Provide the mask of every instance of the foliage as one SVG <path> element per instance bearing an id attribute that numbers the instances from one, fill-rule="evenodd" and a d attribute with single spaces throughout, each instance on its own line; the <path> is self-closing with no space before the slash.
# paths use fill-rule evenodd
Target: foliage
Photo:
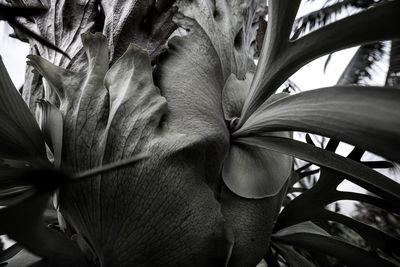
<path id="1" fill-rule="evenodd" d="M 24 18 L 28 20 L 33 18 L 33 17 L 42 15 L 46 13 L 47 9 L 39 2 L 39 5 L 27 7 L 23 5 L 9 5 L 0 3 L 0 20 L 5 20 L 18 31 L 18 35 L 16 37 L 21 39 L 25 41 L 29 37 L 41 44 L 58 52 L 69 58 L 68 54 L 46 39 L 36 33 L 20 22 L 19 23 L 18 18 Z"/>
<path id="2" fill-rule="evenodd" d="M 367 223 L 383 231 L 392 235 L 397 238 L 400 238 L 400 234 L 399 229 L 400 221 L 398 215 L 389 213 L 382 209 L 369 204 L 359 203 L 361 204 L 356 204 L 357 206 L 354 217 L 359 220 Z"/>
<path id="3" fill-rule="evenodd" d="M 268 23 L 257 67 L 253 62 L 257 47 L 257 32 L 267 8 L 262 0 L 172 1 L 86 1 L 82 2 L 48 1 L 48 13 L 23 24 L 35 29 L 45 38 L 70 55 L 69 59 L 28 36 L 32 45 L 27 78 L 22 95 L 27 106 L 13 86 L 4 66 L 0 64 L 0 136 L 1 174 L 0 178 L 1 202 L 6 207 L 0 210 L 0 232 L 8 235 L 26 249 L 15 255 L 15 246 L 0 255 L 11 264 L 48 266 L 254 266 L 264 258 L 270 267 L 284 264 L 292 266 L 394 266 L 398 264 L 400 241 L 395 236 L 325 208 L 328 204 L 345 199 L 362 201 L 399 214 L 400 185 L 372 169 L 389 163 L 361 162 L 365 149 L 398 163 L 400 144 L 400 91 L 396 88 L 351 86 L 344 84 L 291 95 L 275 92 L 297 70 L 314 59 L 341 49 L 399 38 L 400 32 L 396 24 L 400 6 L 400 1 L 384 1 L 356 14 L 326 25 L 300 37 L 291 35 L 300 0 L 269 0 L 268 5 Z M 320 177 L 312 188 L 301 188 L 299 197 L 291 198 L 286 195 L 295 191 L 294 184 L 308 175 L 303 172 L 309 167 L 293 169 L 293 158 L 300 158 L 319 167 Z M 350 243 L 335 236 L 329 221 L 341 224 L 357 233 L 366 243 Z M 293 140 L 292 131 L 318 134 L 331 138 L 324 148 L 315 147 L 307 135 L 307 143 Z M 45 226 L 42 220 L 53 192 L 58 219 L 58 228 Z M 337 191 L 337 186 L 346 178 L 375 195 Z M 356 146 L 347 158 L 334 153 L 340 140 Z M 38 124 L 28 108 L 37 112 Z M 49 27 L 54 21 L 58 27 Z"/>

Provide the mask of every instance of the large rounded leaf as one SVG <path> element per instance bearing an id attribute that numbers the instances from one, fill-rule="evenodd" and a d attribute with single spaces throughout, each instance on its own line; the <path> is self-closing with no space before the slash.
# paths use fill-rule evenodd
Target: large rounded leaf
<path id="1" fill-rule="evenodd" d="M 279 152 L 276 152 L 244 144 L 232 144 L 227 158 L 224 165 L 222 175 L 225 183 L 233 192 L 242 197 L 258 199 L 273 196 L 277 194 L 288 179 L 292 171 L 292 157 L 286 155 Z"/>
<path id="2" fill-rule="evenodd" d="M 230 190 L 241 197 L 257 199 L 274 196 L 280 191 L 292 172 L 292 158 L 279 152 L 272 151 L 241 143 L 232 143 L 227 157 L 225 160 L 222 172 L 222 176 L 225 184 Z M 240 89 L 247 93 L 251 79 L 240 81 L 231 76 L 226 83 L 224 90 L 224 109 L 227 117 L 230 118 L 240 115 L 238 111 L 243 105 L 245 95 L 240 93 Z M 267 103 L 272 103 L 283 97 L 288 96 L 285 94 L 276 94 L 269 99 Z M 279 132 L 272 135 L 284 137 L 290 137 L 290 132 Z"/>
<path id="3" fill-rule="evenodd" d="M 206 150 L 206 178 L 209 184 L 214 190 L 218 190 L 219 176 L 223 159 L 226 155 L 229 143 L 229 134 L 224 118 L 222 107 L 222 92 L 224 81 L 218 56 L 204 31 L 191 18 L 179 17 L 178 22 L 184 27 L 190 27 L 192 33 L 182 38 L 173 38 L 169 43 L 169 51 L 161 62 L 155 77 L 156 83 L 160 87 L 161 93 L 168 101 L 167 121 L 169 129 L 186 135 L 192 138 L 200 138 Z"/>
<path id="4" fill-rule="evenodd" d="M 292 158 L 283 154 L 261 149 L 253 146 L 231 143 L 229 154 L 225 160 L 222 175 L 225 184 L 222 188 L 220 200 L 224 216 L 232 226 L 235 238 L 235 242 L 230 261 L 228 266 L 255 266 L 262 258 L 266 254 L 272 230 L 272 226 L 286 191 L 285 184 L 292 170 Z M 242 107 L 252 79 L 252 74 L 248 73 L 245 80 L 238 80 L 235 75 L 231 75 L 225 84 L 223 92 L 223 106 L 225 118 L 231 125 L 235 123 L 235 118 L 240 117 Z M 272 97 L 271 102 L 284 96 L 283 94 Z M 289 133 L 279 133 L 283 136 L 289 136 Z"/>
<path id="5" fill-rule="evenodd" d="M 141 153 L 151 154 L 149 158 L 136 165 L 95 176 L 91 179 L 68 185 L 60 190 L 60 209 L 65 219 L 77 234 L 85 239 L 103 266 L 158 266 L 162 265 L 179 266 L 224 266 L 232 246 L 232 234 L 221 213 L 220 206 L 206 182 L 206 177 L 217 177 L 228 141 L 220 104 L 216 110 L 222 86 L 213 85 L 213 79 L 207 80 L 209 87 L 193 87 L 186 97 L 178 95 L 186 93 L 180 86 L 189 78 L 177 79 L 176 74 L 162 77 L 163 92 L 171 104 L 168 111 L 165 99 L 153 84 L 152 69 L 147 52 L 132 44 L 122 57 L 107 71 L 107 58 L 104 60 L 106 40 L 103 36 L 88 34 L 84 38 L 89 60 L 88 72 L 69 76 L 61 81 L 74 86 L 64 87 L 74 93 L 62 100 L 61 109 L 64 114 L 64 133 L 66 144 L 63 148 L 64 166 L 68 164 L 75 170 L 83 170 L 126 159 Z M 181 62 L 189 62 L 188 57 L 195 47 L 199 47 L 195 54 L 207 65 L 210 53 L 194 36 L 178 40 L 186 53 L 171 54 L 165 59 L 164 66 L 170 68 L 181 66 Z M 201 98 L 210 105 L 203 108 L 210 111 L 203 117 L 195 117 L 203 112 L 197 110 L 201 105 L 193 101 Z M 209 164 L 208 155 L 215 157 L 214 150 L 222 157 Z M 53 71 L 57 71 L 54 66 L 45 65 Z M 45 79 L 48 70 L 41 69 Z M 217 85 L 221 83 L 216 75 Z M 199 74 L 196 79 L 205 77 Z M 189 97 L 193 102 L 187 103 Z M 64 73 L 58 70 L 61 77 Z M 186 64 L 186 72 L 190 70 Z"/>

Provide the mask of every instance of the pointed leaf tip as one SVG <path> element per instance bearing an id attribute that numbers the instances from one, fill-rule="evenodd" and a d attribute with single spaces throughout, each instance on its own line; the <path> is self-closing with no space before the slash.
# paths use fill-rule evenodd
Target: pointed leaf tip
<path id="1" fill-rule="evenodd" d="M 14 86 L 0 57 L 0 120 L 1 124 L 0 131 L 0 155 L 6 158 L 14 158 L 18 159 L 30 157 L 40 157 L 44 159 L 46 158 L 43 136 L 31 112 Z"/>

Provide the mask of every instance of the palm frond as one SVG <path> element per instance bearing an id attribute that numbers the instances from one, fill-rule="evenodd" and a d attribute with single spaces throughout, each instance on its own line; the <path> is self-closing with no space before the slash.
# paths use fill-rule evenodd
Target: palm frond
<path id="1" fill-rule="evenodd" d="M 365 79 L 372 77 L 372 72 L 374 68 L 374 64 L 382 59 L 382 58 L 385 53 L 385 46 L 383 42 L 378 42 L 360 46 L 355 54 L 340 77 L 337 83 L 338 85 L 351 84 L 358 84 Z"/>
<path id="2" fill-rule="evenodd" d="M 293 32 L 292 39 L 296 39 L 301 35 L 308 31 L 311 31 L 319 27 L 324 26 L 329 23 L 335 21 L 339 15 L 346 11 L 349 15 L 353 14 L 359 10 L 368 8 L 372 6 L 387 1 L 385 0 L 346 0 L 338 1 L 326 0 L 324 6 L 320 9 L 316 10 L 295 20 L 293 28 Z M 311 0 L 307 2 L 312 2 L 315 0 Z"/>
<path id="3" fill-rule="evenodd" d="M 293 28 L 293 32 L 292 39 L 297 39 L 299 36 L 307 31 L 310 31 L 320 26 L 323 26 L 330 22 L 334 21 L 339 14 L 346 10 L 352 5 L 347 1 L 342 1 L 322 8 L 322 9 L 317 10 L 299 18 L 295 20 Z"/>
<path id="4" fill-rule="evenodd" d="M 393 40 L 391 43 L 390 58 L 389 63 L 389 67 L 386 80 L 386 84 L 390 86 L 400 87 L 400 40 Z"/>
<path id="5" fill-rule="evenodd" d="M 283 92 L 288 93 L 297 93 L 301 92 L 301 90 L 299 86 L 294 82 L 292 80 L 288 79 L 284 84 L 284 87 Z"/>

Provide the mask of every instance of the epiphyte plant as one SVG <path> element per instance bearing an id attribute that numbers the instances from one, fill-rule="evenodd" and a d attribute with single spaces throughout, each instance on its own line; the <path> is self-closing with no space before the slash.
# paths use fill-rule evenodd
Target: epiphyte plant
<path id="1" fill-rule="evenodd" d="M 400 8 L 400 1 L 386 1 L 295 39 L 291 37 L 293 23 L 300 4 L 299 0 L 250 0 L 111 1 L 47 1 L 48 13 L 23 22 L 69 55 L 70 59 L 31 38 L 33 56 L 29 56 L 27 77 L 22 96 L 31 110 L 37 108 L 39 127 L 8 78 L 2 65 L 1 96 L 3 125 L 1 129 L 1 156 L 8 160 L 4 185 L 15 189 L 1 211 L 0 229 L 40 259 L 22 254 L 36 264 L 57 266 L 256 266 L 266 255 L 272 238 L 276 250 L 285 251 L 286 247 L 277 243 L 293 245 L 289 236 L 301 233 L 328 236 L 315 225 L 306 223 L 314 217 L 291 217 L 292 203 L 278 216 L 288 190 L 297 178 L 293 168 L 293 156 L 321 166 L 321 177 L 342 177 L 362 186 L 390 204 L 400 200 L 400 185 L 351 158 L 344 158 L 333 153 L 292 139 L 292 130 L 313 133 L 349 143 L 394 161 L 399 161 L 400 137 L 400 92 L 397 88 L 341 85 L 290 95 L 275 91 L 298 69 L 319 56 L 352 46 L 400 37 L 400 31 L 396 24 Z M 61 230 L 47 229 L 42 222 L 42 215 L 53 191 Z M 257 47 L 256 36 L 258 24 L 268 9 L 268 23 L 257 66 L 253 60 Z M 357 250 L 371 265 L 392 266 L 393 262 L 379 255 L 375 257 Z M 133 158 L 134 164 L 101 172 L 92 170 Z M 338 254 L 333 254 L 350 266 L 358 263 Z M 334 191 L 336 178 L 323 178 L 331 186 Z M 86 179 L 74 179 L 87 171 L 92 175 Z M 134 157 L 144 153 L 149 156 L 138 161 Z M 28 5 L 30 1 L 10 1 L 20 5 Z M 330 245 L 337 248 L 338 244 L 330 240 Z M 275 222 L 278 231 L 273 235 Z"/>

